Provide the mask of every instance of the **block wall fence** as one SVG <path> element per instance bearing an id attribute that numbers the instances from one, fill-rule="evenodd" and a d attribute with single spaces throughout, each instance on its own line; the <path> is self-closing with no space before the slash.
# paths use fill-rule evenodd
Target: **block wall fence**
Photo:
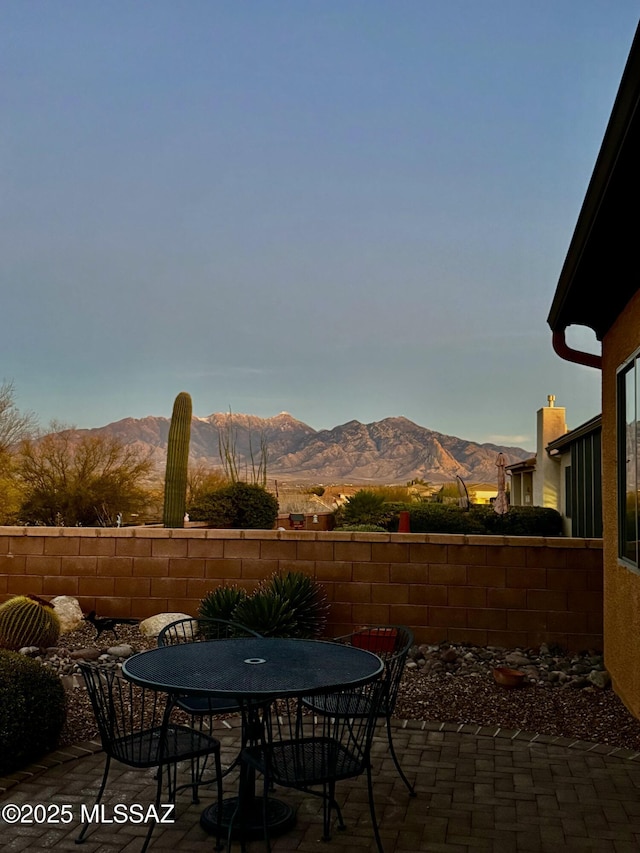
<path id="1" fill-rule="evenodd" d="M 16 594 L 33 593 L 47 598 L 65 594 L 77 597 L 85 613 L 94 608 L 102 616 L 130 616 L 142 618 L 164 611 L 196 614 L 201 598 L 218 584 L 235 584 L 250 590 L 276 571 L 300 570 L 314 577 L 326 590 L 331 605 L 328 636 L 335 636 L 361 624 L 405 624 L 413 630 L 418 642 L 435 643 L 446 640 L 486 645 L 535 647 L 542 642 L 554 642 L 574 651 L 602 647 L 602 539 L 365 533 L 141 528 L 119 529 L 0 527 L 0 602 Z"/>

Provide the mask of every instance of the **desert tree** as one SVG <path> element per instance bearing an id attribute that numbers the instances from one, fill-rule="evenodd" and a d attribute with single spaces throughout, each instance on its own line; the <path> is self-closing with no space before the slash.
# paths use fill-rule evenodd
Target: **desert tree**
<path id="1" fill-rule="evenodd" d="M 51 432 L 37 439 L 30 438 L 23 441 L 17 456 L 17 470 L 25 493 L 20 511 L 23 522 L 49 525 L 64 524 L 68 526 L 113 526 L 118 513 L 125 515 L 142 511 L 147 501 L 146 481 L 153 468 L 149 458 L 142 457 L 137 450 L 124 444 L 114 437 L 97 434 L 89 434 L 68 429 L 57 432 Z"/>
<path id="2" fill-rule="evenodd" d="M 22 412 L 18 409 L 15 398 L 15 388 L 13 383 L 5 380 L 0 385 L 0 457 L 8 453 L 23 439 L 33 434 L 37 428 L 37 418 L 32 412 Z"/>
<path id="3" fill-rule="evenodd" d="M 223 469 L 210 467 L 205 462 L 197 462 L 189 466 L 187 478 L 187 506 L 197 503 L 203 495 L 210 493 L 227 485 L 229 481 Z"/>
<path id="4" fill-rule="evenodd" d="M 15 450 L 20 441 L 34 434 L 37 428 L 37 420 L 34 413 L 20 411 L 16 403 L 15 388 L 13 382 L 4 380 L 0 385 L 0 524 L 9 524 L 16 520 L 22 496 L 20 483 L 16 475 Z"/>

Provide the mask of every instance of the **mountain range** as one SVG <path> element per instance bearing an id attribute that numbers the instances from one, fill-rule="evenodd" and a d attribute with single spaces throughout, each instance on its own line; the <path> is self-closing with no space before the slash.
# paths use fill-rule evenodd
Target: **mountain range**
<path id="1" fill-rule="evenodd" d="M 285 412 L 269 418 L 233 413 L 214 413 L 207 417 L 193 417 L 191 431 L 190 456 L 193 461 L 212 467 L 221 467 L 219 435 L 233 438 L 239 471 L 251 470 L 251 450 L 258 460 L 262 439 L 268 451 L 268 478 L 320 483 L 404 483 L 415 478 L 436 482 L 452 481 L 457 476 L 472 482 L 496 482 L 496 455 L 502 451 L 509 464 L 530 458 L 532 453 L 521 448 L 486 443 L 482 444 L 443 434 L 421 426 L 403 417 L 391 417 L 368 424 L 353 420 L 328 430 L 316 430 Z M 92 430 L 77 430 L 79 434 L 100 434 L 114 437 L 150 456 L 160 470 L 164 471 L 170 419 L 150 416 L 140 419 L 127 418 Z"/>

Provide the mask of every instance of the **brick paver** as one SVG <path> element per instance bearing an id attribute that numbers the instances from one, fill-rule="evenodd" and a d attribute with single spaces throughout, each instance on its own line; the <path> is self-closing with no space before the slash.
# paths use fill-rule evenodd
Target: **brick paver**
<path id="1" fill-rule="evenodd" d="M 385 853 L 465 853 L 476 851 L 556 853 L 562 851 L 629 853 L 640 850 L 640 755 L 605 746 L 519 732 L 446 724 L 396 722 L 394 741 L 410 779 L 415 780 L 417 798 L 410 799 L 389 758 L 384 731 L 375 740 L 373 752 L 376 804 Z M 139 853 L 146 827 L 132 824 L 97 824 L 91 828 L 82 847 L 75 846 L 82 802 L 91 805 L 101 778 L 104 758 L 96 744 L 86 744 L 59 752 L 8 779 L 0 779 L 0 805 L 71 805 L 75 819 L 71 824 L 38 823 L 9 825 L 0 818 L 0 849 L 9 853 L 46 849 L 92 853 Z M 323 845 L 321 799 L 282 789 L 277 795 L 297 807 L 297 826 L 272 842 L 274 853 L 314 853 L 321 848 L 334 853 L 366 853 L 376 849 L 370 824 L 365 778 L 339 783 L 338 796 L 347 826 L 346 832 L 335 830 L 330 846 Z M 214 850 L 214 840 L 199 827 L 200 810 L 213 799 L 213 789 L 203 789 L 201 805 L 193 805 L 187 792 L 178 796 L 175 824 L 156 827 L 150 850 L 165 851 L 183 849 L 197 853 Z M 153 772 L 113 764 L 105 798 L 107 817 L 115 802 L 150 804 L 156 795 Z M 221 727 L 214 732 L 223 741 L 223 754 L 233 755 L 238 747 L 238 728 Z M 238 777 L 232 773 L 225 781 L 225 791 L 234 792 Z M 263 842 L 251 842 L 248 851 L 264 850 Z"/>

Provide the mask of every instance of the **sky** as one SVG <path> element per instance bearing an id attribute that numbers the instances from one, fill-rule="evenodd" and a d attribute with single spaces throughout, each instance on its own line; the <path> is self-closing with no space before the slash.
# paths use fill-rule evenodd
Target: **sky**
<path id="1" fill-rule="evenodd" d="M 34 412 L 44 427 L 51 419 L 82 428 L 100 426 L 126 417 L 169 416 L 177 393 L 190 392 L 195 416 L 230 410 L 269 418 L 284 410 L 316 429 L 401 415 L 433 430 L 475 441 L 534 448 L 536 412 L 554 394 L 572 429 L 600 412 L 600 375 L 596 370 L 562 361 L 552 350 L 547 315 L 638 22 L 638 0 L 482 0 L 109 0 L 0 0 L 0 380 L 13 381 L 18 408 Z M 597 353 L 601 346 L 589 329 L 569 329 L 568 344 Z"/>

